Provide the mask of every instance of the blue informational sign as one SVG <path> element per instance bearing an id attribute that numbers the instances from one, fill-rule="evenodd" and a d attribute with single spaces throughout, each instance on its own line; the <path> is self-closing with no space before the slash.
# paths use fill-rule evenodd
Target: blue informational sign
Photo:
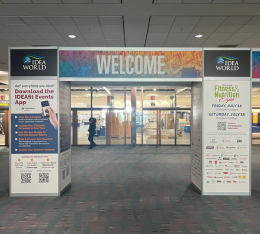
<path id="1" fill-rule="evenodd" d="M 34 154 L 45 153 L 47 154 L 58 153 L 58 132 L 56 128 L 52 125 L 49 118 L 45 117 L 40 114 L 11 114 L 11 140 L 12 144 L 11 151 L 12 154 Z"/>

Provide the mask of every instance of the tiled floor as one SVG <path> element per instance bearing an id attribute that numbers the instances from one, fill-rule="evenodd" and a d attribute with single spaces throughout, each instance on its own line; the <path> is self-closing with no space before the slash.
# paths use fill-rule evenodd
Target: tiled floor
<path id="1" fill-rule="evenodd" d="M 1 190 L 0 197 L 0 233 L 69 233 L 89 233 L 93 234 L 114 233 L 186 233 L 229 233 L 260 233 L 260 147 L 253 146 L 252 167 L 252 197 L 232 196 L 200 196 L 190 184 L 190 147 L 183 146 L 175 147 L 164 146 L 160 147 L 146 146 L 133 148 L 126 146 L 114 146 L 108 147 L 104 146 L 89 150 L 85 147 L 73 147 L 72 188 L 60 197 L 44 197 L 10 198 L 7 193 L 8 183 L 8 149 L 0 148 L 0 173 L 1 179 L 0 186 Z"/>

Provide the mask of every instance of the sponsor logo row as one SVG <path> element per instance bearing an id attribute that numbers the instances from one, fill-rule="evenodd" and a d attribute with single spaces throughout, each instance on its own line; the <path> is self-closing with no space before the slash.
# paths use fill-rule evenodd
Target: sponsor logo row
<path id="1" fill-rule="evenodd" d="M 219 149 L 223 150 L 224 149 L 228 150 L 241 149 L 247 149 L 247 147 L 245 146 L 206 146 L 206 149 Z"/>
<path id="2" fill-rule="evenodd" d="M 230 183 L 234 184 L 241 183 L 246 183 L 246 181 L 242 181 L 230 180 L 226 181 L 222 180 L 216 180 L 212 179 L 214 180 L 206 180 L 206 183 L 213 183 L 211 184 L 219 183 L 232 184 Z"/>

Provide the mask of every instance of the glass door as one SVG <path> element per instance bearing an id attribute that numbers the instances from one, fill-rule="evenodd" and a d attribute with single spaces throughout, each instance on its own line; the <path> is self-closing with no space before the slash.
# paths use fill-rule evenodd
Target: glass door
<path id="1" fill-rule="evenodd" d="M 110 132 L 111 141 L 111 145 L 123 145 L 125 141 L 125 111 L 123 110 L 112 110 L 108 113 L 110 114 L 111 130 L 110 128 L 111 134 Z"/>
<path id="2" fill-rule="evenodd" d="M 144 124 L 143 131 L 143 144 L 146 145 L 175 145 L 175 139 L 176 135 L 175 130 L 175 115 L 174 110 L 168 110 L 154 109 L 150 110 L 147 109 L 143 110 L 143 120 L 144 118 L 143 126 Z"/>
<path id="3" fill-rule="evenodd" d="M 161 142 L 160 140 L 161 145 L 175 145 L 175 136 L 176 138 L 175 129 L 175 115 L 174 110 L 160 110 L 160 129 L 161 135 L 160 133 Z"/>
<path id="4" fill-rule="evenodd" d="M 154 109 L 156 110 L 143 110 L 143 144 L 146 145 L 158 145 L 158 110 Z"/>
<path id="5" fill-rule="evenodd" d="M 6 123 L 6 118 L 10 119 L 9 118 L 9 111 L 7 110 L 0 110 L 0 145 L 10 145 L 7 143 L 7 139 L 4 137 L 8 137 L 8 134 L 6 134 L 8 131 L 8 127 L 9 129 L 8 122 L 9 122 L 8 119 Z"/>
<path id="6" fill-rule="evenodd" d="M 176 128 L 177 142 L 176 140 L 177 145 L 190 145 L 190 110 L 177 110 L 176 113 Z"/>
<path id="7" fill-rule="evenodd" d="M 143 110 L 143 120 L 144 118 L 143 126 L 144 124 L 143 131 L 143 144 L 146 145 L 190 145 L 190 110 L 177 110 L 168 108 L 170 109 L 154 109 L 150 110 L 146 109 Z"/>
<path id="8" fill-rule="evenodd" d="M 88 137 L 89 131 L 88 133 L 89 123 L 89 119 L 91 116 L 91 112 L 90 110 L 86 111 L 87 110 L 81 111 L 78 110 L 77 113 L 77 132 L 78 136 L 77 137 L 77 141 L 78 145 L 87 145 L 89 144 Z"/>

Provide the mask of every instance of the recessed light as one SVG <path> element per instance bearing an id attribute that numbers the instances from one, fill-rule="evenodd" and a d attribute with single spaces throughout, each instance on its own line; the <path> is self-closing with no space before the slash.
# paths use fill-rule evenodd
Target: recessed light
<path id="1" fill-rule="evenodd" d="M 84 89 L 87 91 L 89 89 Z"/>
<path id="2" fill-rule="evenodd" d="M 156 89 L 153 90 L 156 91 Z"/>
<path id="3" fill-rule="evenodd" d="M 78 97 L 78 96 L 77 95 L 77 97 Z"/>
<path id="4" fill-rule="evenodd" d="M 7 90 L 6 88 L 5 90 Z"/>
<path id="5" fill-rule="evenodd" d="M 68 37 L 73 39 L 76 38 L 76 35 L 69 35 Z"/>
<path id="6" fill-rule="evenodd" d="M 194 37 L 199 38 L 203 37 L 203 35 L 199 34 Z"/>

